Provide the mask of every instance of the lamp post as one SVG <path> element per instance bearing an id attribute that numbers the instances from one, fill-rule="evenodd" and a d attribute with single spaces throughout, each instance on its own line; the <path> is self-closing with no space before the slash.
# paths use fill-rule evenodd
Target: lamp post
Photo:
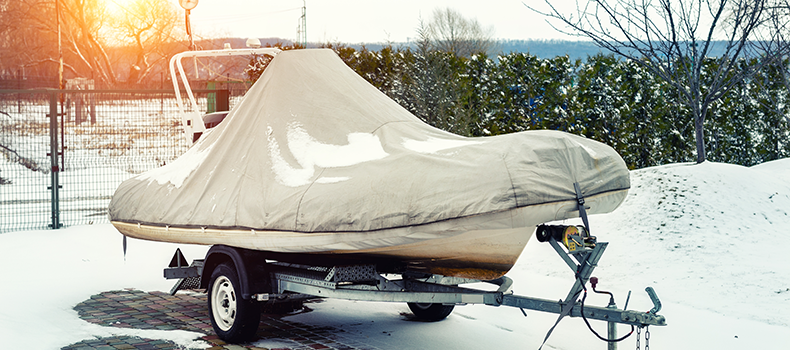
<path id="1" fill-rule="evenodd" d="M 192 34 L 190 18 L 190 14 L 191 10 L 195 8 L 198 4 L 198 0 L 179 0 L 180 6 L 185 9 L 185 15 L 186 31 L 189 37 L 189 49 L 194 50 L 195 48 Z"/>
<path id="2" fill-rule="evenodd" d="M 189 37 L 189 50 L 194 52 L 195 48 L 191 27 L 190 16 L 191 10 L 195 8 L 198 4 L 198 0 L 179 0 L 180 6 L 185 9 L 185 16 L 186 30 Z M 195 72 L 195 78 L 199 80 L 199 73 L 197 65 L 197 58 L 193 57 L 194 66 Z"/>

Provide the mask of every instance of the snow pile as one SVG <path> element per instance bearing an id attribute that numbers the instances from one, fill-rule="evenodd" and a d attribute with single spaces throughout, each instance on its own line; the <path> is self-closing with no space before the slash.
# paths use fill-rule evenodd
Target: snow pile
<path id="1" fill-rule="evenodd" d="M 764 348 L 790 340 L 790 270 L 785 265 L 787 247 L 783 242 L 790 238 L 787 228 L 790 223 L 790 183 L 781 179 L 790 174 L 790 158 L 751 168 L 721 163 L 677 164 L 638 170 L 631 172 L 632 188 L 626 200 L 614 213 L 590 217 L 592 234 L 610 244 L 594 275 L 601 279 L 601 289 L 614 291 L 621 308 L 629 290 L 634 290 L 629 309 L 649 310 L 652 306 L 642 289 L 647 286 L 653 286 L 661 299 L 669 327 L 653 330 L 653 342 L 673 348 L 722 348 Z M 567 267 L 561 266 L 552 253 L 532 242 L 525 251 L 516 270 L 573 279 Z M 606 305 L 604 297 L 598 305 Z"/>
<path id="2" fill-rule="evenodd" d="M 600 278 L 599 289 L 614 291 L 619 308 L 623 307 L 628 290 L 634 291 L 627 309 L 648 311 L 652 306 L 643 288 L 653 286 L 664 304 L 661 313 L 667 317 L 668 327 L 650 327 L 652 348 L 669 349 L 754 349 L 783 347 L 790 342 L 790 269 L 785 265 L 790 219 L 790 158 L 749 168 L 719 163 L 677 164 L 632 171 L 632 189 L 623 205 L 613 213 L 590 217 L 593 235 L 610 244 L 594 275 Z M 167 291 L 172 284 L 160 277 L 176 246 L 171 244 L 131 240 L 125 261 L 121 247 L 121 236 L 109 225 L 71 227 L 63 230 L 0 233 L 0 256 L 5 282 L 0 290 L 0 338 L 8 348 L 53 349 L 93 337 L 127 334 L 174 341 L 185 347 L 203 347 L 207 344 L 193 341 L 199 334 L 179 331 L 157 333 L 93 325 L 79 319 L 72 306 L 100 292 L 125 288 Z M 518 309 L 477 305 L 457 307 L 447 320 L 434 323 L 408 322 L 408 308 L 401 304 L 330 300 L 309 305 L 315 311 L 287 317 L 291 320 L 317 326 L 343 328 L 342 336 L 384 349 L 439 348 L 538 348 L 557 315 L 528 311 L 526 319 Z M 555 299 L 564 298 L 573 281 L 573 274 L 549 246 L 532 240 L 511 272 L 516 294 Z M 580 319 L 565 318 L 544 347 L 558 349 L 605 348 L 606 344 L 594 338 Z M 189 259 L 201 258 L 208 247 L 180 246 Z M 591 294 L 586 298 L 589 305 L 605 306 L 609 297 Z M 634 347 L 634 335 L 619 346 L 624 349 Z M 591 322 L 600 334 L 605 332 L 605 323 Z M 260 346 L 282 343 L 275 339 L 261 341 Z M 621 336 L 630 328 L 619 326 Z"/>
<path id="3" fill-rule="evenodd" d="M 772 172 L 732 165 L 707 162 L 699 165 L 680 164 L 632 172 L 632 185 L 634 189 L 620 209 L 614 214 L 597 218 L 592 224 L 600 238 L 614 243 L 604 262 L 617 272 L 616 281 L 635 280 L 650 283 L 654 280 L 666 296 L 683 304 L 776 325 L 790 327 L 790 309 L 777 308 L 777 305 L 790 305 L 790 268 L 781 268 L 786 263 L 787 245 L 783 244 L 790 236 L 787 228 L 790 223 L 790 182 L 782 181 Z M 628 271 L 641 271 L 644 278 L 634 279 Z M 716 301 L 724 298 L 733 301 L 724 305 Z M 790 170 L 790 161 L 786 160 L 780 163 Z M 662 287 L 669 282 L 673 288 Z"/>

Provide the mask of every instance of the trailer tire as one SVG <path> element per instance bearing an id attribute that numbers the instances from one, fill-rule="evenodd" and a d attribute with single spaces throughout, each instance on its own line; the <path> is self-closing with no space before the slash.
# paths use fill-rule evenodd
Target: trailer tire
<path id="1" fill-rule="evenodd" d="M 440 303 L 407 303 L 408 306 L 417 319 L 431 322 L 443 320 L 453 311 L 455 305 L 444 305 Z"/>
<path id="2" fill-rule="evenodd" d="M 221 263 L 213 270 L 208 288 L 208 307 L 210 319 L 214 330 L 219 338 L 229 343 L 238 343 L 250 340 L 255 336 L 260 320 L 260 305 L 253 300 L 244 300 L 241 296 L 241 287 L 235 267 L 229 263 Z"/>

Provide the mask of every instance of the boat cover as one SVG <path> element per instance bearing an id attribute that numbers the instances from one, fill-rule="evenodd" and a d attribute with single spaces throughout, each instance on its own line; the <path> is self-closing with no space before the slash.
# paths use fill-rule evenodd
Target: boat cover
<path id="1" fill-rule="evenodd" d="M 481 138 L 461 137 L 427 125 L 367 82 L 352 70 L 330 49 L 284 51 L 276 56 L 259 79 L 223 122 L 206 134 L 182 156 L 169 164 L 124 181 L 118 188 L 108 208 L 111 221 L 150 225 L 311 232 L 367 231 L 425 224 L 456 218 L 503 211 L 528 206 L 576 199 L 573 183 L 579 182 L 585 197 L 629 188 L 629 173 L 621 157 L 611 148 L 601 143 L 559 131 L 531 131 Z"/>

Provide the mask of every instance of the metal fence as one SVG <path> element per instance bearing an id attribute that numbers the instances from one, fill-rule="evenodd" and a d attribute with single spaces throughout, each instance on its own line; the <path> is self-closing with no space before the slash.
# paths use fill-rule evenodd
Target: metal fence
<path id="1" fill-rule="evenodd" d="M 49 228 L 107 222 L 107 207 L 112 195 L 120 182 L 144 171 L 164 165 L 176 158 L 188 149 L 189 145 L 183 134 L 173 90 L 0 90 L 0 211 L 0 232 Z M 202 111 L 211 112 L 218 106 L 233 105 L 240 98 L 234 97 L 225 103 L 217 100 L 217 96 L 229 96 L 214 90 L 196 90 L 195 94 Z"/>

